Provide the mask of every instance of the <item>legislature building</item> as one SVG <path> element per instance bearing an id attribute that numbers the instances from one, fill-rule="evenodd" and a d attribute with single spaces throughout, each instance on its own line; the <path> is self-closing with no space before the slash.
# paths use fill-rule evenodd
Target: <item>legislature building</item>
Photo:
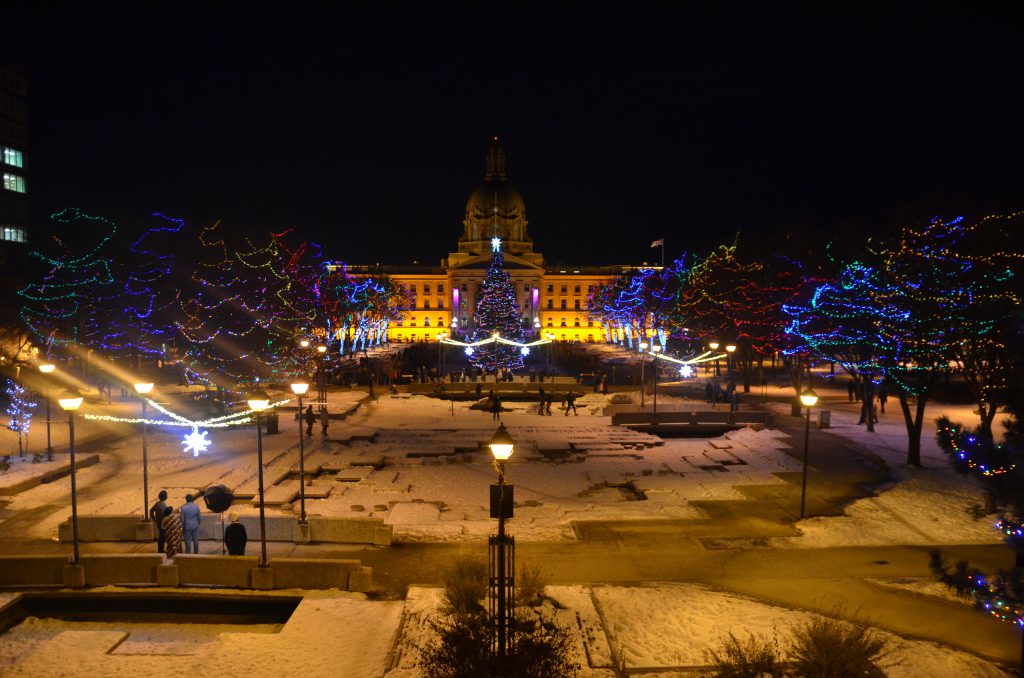
<path id="1" fill-rule="evenodd" d="M 556 340 L 591 342 L 606 341 L 604 328 L 587 316 L 587 300 L 598 285 L 638 269 L 633 266 L 549 266 L 542 254 L 536 251 L 528 231 L 525 204 L 521 195 L 509 181 L 504 151 L 496 138 L 487 153 L 484 180 L 469 196 L 456 251 L 451 252 L 436 266 L 413 265 L 405 266 L 356 265 L 346 267 L 350 276 L 388 275 L 406 289 L 414 300 L 413 308 L 398 322 L 388 329 L 389 341 L 436 341 L 439 333 L 445 330 L 460 338 L 471 335 L 474 329 L 474 311 L 478 289 L 492 257 L 492 239 L 500 238 L 505 267 L 516 290 L 525 336 L 539 337 L 551 331 Z"/>

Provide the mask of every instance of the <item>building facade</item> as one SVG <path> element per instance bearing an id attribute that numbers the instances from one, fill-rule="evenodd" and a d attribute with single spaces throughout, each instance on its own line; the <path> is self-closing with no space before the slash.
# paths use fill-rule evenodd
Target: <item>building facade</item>
<path id="1" fill-rule="evenodd" d="M 529 234 L 524 200 L 508 179 L 505 153 L 496 138 L 487 153 L 484 181 L 468 198 L 457 248 L 436 266 L 348 266 L 347 271 L 353 277 L 388 275 L 409 292 L 415 306 L 398 322 L 388 328 L 388 340 L 393 341 L 436 341 L 440 332 L 445 331 L 458 338 L 470 337 L 475 329 L 474 312 L 479 287 L 492 258 L 494 238 L 499 238 L 505 265 L 514 287 L 526 336 L 538 338 L 552 332 L 556 340 L 590 342 L 606 341 L 605 329 L 587 315 L 587 299 L 599 285 L 638 269 L 631 266 L 552 267 L 546 264 L 542 255 L 533 249 L 533 241 Z"/>
<path id="2" fill-rule="evenodd" d="M 29 230 L 29 210 L 27 173 L 28 161 L 27 81 L 23 73 L 12 67 L 0 63 L 0 245 L 6 248 L 27 243 Z"/>

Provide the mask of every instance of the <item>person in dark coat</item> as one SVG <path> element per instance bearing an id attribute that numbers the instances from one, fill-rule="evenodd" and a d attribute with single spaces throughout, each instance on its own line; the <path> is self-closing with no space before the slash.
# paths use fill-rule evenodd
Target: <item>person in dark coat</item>
<path id="1" fill-rule="evenodd" d="M 326 406 L 322 406 L 320 414 L 320 420 L 322 431 L 322 436 L 327 436 L 330 422 L 328 410 Z"/>
<path id="2" fill-rule="evenodd" d="M 174 512 L 172 506 L 167 506 L 164 511 L 164 517 L 162 521 L 162 526 L 165 537 L 165 555 L 169 558 L 174 558 L 178 553 L 182 539 L 183 534 L 181 522 L 179 518 Z"/>
<path id="3" fill-rule="evenodd" d="M 224 542 L 229 555 L 244 556 L 247 542 L 247 533 L 245 527 L 240 523 L 237 513 L 231 513 L 230 516 L 231 523 L 225 528 L 224 535 Z"/>
<path id="4" fill-rule="evenodd" d="M 706 402 L 710 404 L 714 404 L 714 390 L 711 381 L 708 381 L 705 388 Z"/>
<path id="5" fill-rule="evenodd" d="M 849 403 L 854 403 L 854 398 L 856 387 L 852 379 L 848 384 L 847 391 L 848 389 L 848 395 Z"/>
<path id="6" fill-rule="evenodd" d="M 490 398 L 491 402 L 491 406 L 490 410 L 492 414 L 492 420 L 496 419 L 500 420 L 501 406 L 501 398 L 496 394 L 492 392 Z"/>
<path id="7" fill-rule="evenodd" d="M 166 500 L 168 496 L 166 490 L 161 490 L 158 495 L 158 501 L 149 509 L 149 518 L 156 527 L 157 535 L 158 553 L 164 553 L 165 536 L 162 525 L 162 522 L 166 507 Z"/>
<path id="8" fill-rule="evenodd" d="M 542 386 L 539 388 L 538 405 L 538 414 L 543 416 L 546 400 L 546 396 L 545 391 Z"/>
<path id="9" fill-rule="evenodd" d="M 878 391 L 878 401 L 880 408 L 881 414 L 885 414 L 885 407 L 887 402 L 888 396 L 887 387 L 883 384 Z"/>
<path id="10" fill-rule="evenodd" d="M 573 410 L 574 416 L 578 416 L 575 402 L 578 396 L 574 392 L 570 391 L 566 397 L 566 403 L 565 416 L 569 416 L 568 415 L 570 408 Z"/>
<path id="11" fill-rule="evenodd" d="M 307 424 L 306 433 L 307 436 L 312 436 L 312 428 L 316 420 L 316 416 L 313 410 L 312 405 L 308 405 L 304 415 L 306 424 Z"/>
<path id="12" fill-rule="evenodd" d="M 545 413 L 547 416 L 551 416 L 551 408 L 553 401 L 554 397 L 552 393 L 548 393 L 546 397 L 546 402 Z"/>

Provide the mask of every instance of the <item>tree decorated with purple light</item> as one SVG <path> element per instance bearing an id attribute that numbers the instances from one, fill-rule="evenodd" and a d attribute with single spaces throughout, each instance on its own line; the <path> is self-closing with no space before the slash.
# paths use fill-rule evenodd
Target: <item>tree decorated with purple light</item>
<path id="1" fill-rule="evenodd" d="M 496 335 L 500 338 L 522 343 L 524 335 L 515 289 L 505 268 L 499 240 L 493 244 L 493 257 L 480 286 L 474 314 L 475 326 L 472 342 L 488 339 Z M 497 342 L 472 347 L 470 359 L 473 364 L 487 371 L 492 371 L 499 368 L 516 369 L 523 366 L 523 355 L 520 348 Z"/>

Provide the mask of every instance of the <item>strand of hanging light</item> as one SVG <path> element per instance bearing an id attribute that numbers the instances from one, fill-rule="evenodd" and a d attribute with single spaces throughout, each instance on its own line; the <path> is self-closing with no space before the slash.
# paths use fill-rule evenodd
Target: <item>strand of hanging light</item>
<path id="1" fill-rule="evenodd" d="M 523 355 L 527 355 L 532 347 L 549 344 L 551 343 L 551 339 L 540 339 L 535 341 L 524 343 L 506 339 L 495 333 L 491 337 L 473 342 L 464 342 L 448 338 L 440 338 L 440 343 L 463 347 L 468 355 L 472 355 L 475 348 L 486 344 L 497 343 L 518 347 Z"/>

